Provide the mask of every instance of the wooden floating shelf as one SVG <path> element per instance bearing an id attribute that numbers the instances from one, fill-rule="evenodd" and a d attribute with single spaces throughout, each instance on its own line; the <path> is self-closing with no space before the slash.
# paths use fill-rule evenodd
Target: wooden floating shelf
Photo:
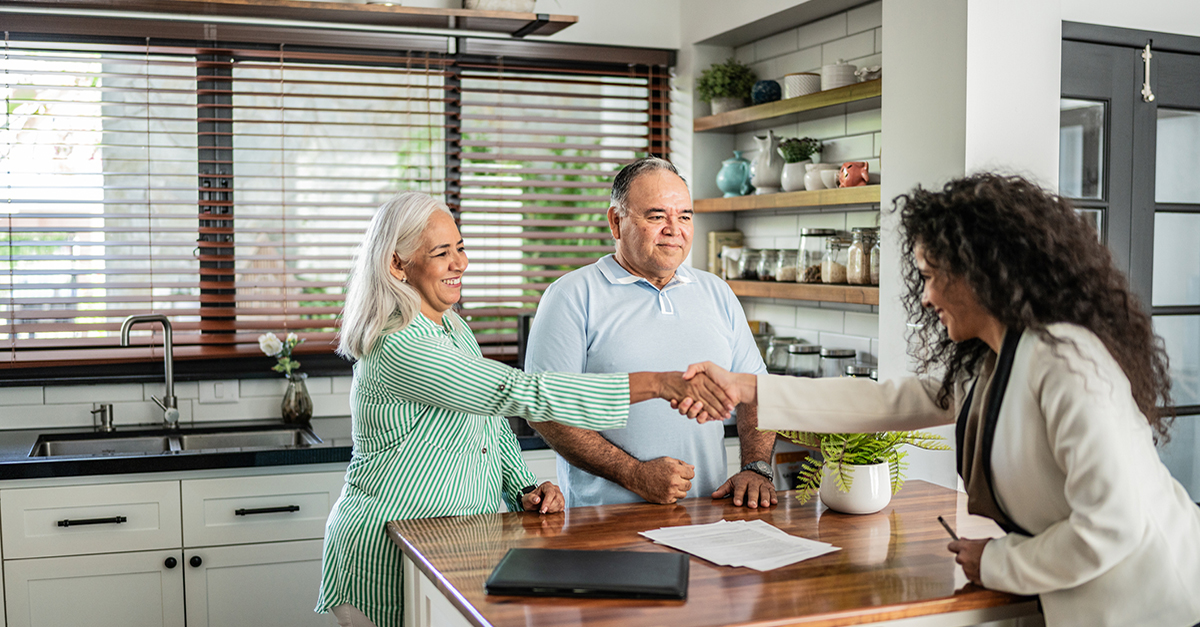
<path id="1" fill-rule="evenodd" d="M 706 213 L 732 211 L 744 211 L 760 209 L 782 209 L 800 207 L 836 206 L 845 205 L 879 204 L 881 199 L 880 185 L 867 185 L 854 187 L 743 196 L 724 198 L 698 199 L 694 201 L 694 211 L 698 213 Z"/>
<path id="2" fill-rule="evenodd" d="M 785 282 L 737 280 L 727 281 L 736 296 L 841 303 L 875 305 L 879 305 L 879 288 L 874 286 L 831 285 Z"/>
<path id="3" fill-rule="evenodd" d="M 753 123 L 767 121 L 787 115 L 866 100 L 880 97 L 882 79 L 877 79 L 811 94 L 743 108 L 719 114 L 694 119 L 693 126 L 694 132 L 730 131 L 748 130 Z"/>
<path id="4" fill-rule="evenodd" d="M 264 18 L 336 23 L 468 30 L 506 33 L 516 37 L 550 35 L 576 23 L 577 16 L 440 8 L 428 8 L 378 4 L 360 4 L 295 0 L 5 0 L 5 4 L 60 9 L 89 9 L 248 18 Z"/>

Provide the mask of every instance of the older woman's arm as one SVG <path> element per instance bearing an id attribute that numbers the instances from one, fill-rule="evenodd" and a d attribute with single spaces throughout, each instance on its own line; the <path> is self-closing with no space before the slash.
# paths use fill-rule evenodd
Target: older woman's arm
<path id="1" fill-rule="evenodd" d="M 543 373 L 533 375 L 463 351 L 446 335 L 428 335 L 402 332 L 387 335 L 380 342 L 381 359 L 377 363 L 382 370 L 376 378 L 391 393 L 406 399 L 454 411 L 491 416 L 520 415 L 531 421 L 552 421 L 593 430 L 623 428 L 627 421 L 629 403 L 658 398 L 681 398 L 689 394 L 712 399 L 712 405 L 723 406 L 719 392 L 700 391 L 699 384 L 685 383 L 679 373 L 593 374 Z"/>

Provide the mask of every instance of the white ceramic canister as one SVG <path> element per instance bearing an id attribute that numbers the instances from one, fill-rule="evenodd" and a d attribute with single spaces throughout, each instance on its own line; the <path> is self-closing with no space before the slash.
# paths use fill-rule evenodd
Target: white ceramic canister
<path id="1" fill-rule="evenodd" d="M 832 89 L 857 83 L 858 79 L 855 73 L 857 69 L 855 65 L 840 60 L 835 64 L 831 64 L 822 66 L 821 75 L 821 89 L 824 90 Z"/>
<path id="2" fill-rule="evenodd" d="M 784 98 L 791 98 L 815 93 L 821 90 L 821 77 L 819 73 L 806 72 L 788 74 L 784 76 Z"/>

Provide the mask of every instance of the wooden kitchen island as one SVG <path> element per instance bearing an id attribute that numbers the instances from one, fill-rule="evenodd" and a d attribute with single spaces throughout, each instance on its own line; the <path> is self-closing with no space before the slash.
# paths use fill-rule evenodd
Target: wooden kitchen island
<path id="1" fill-rule="evenodd" d="M 800 506 L 791 492 L 781 493 L 778 505 L 762 511 L 733 507 L 729 500 L 689 499 L 670 506 L 639 504 L 576 508 L 552 516 L 522 513 L 395 521 L 387 524 L 388 535 L 403 549 L 405 574 L 405 627 L 598 625 L 620 627 L 659 625 L 702 626 L 749 625 L 778 627 L 787 625 L 830 626 L 888 622 L 903 625 L 965 625 L 1037 614 L 1036 600 L 987 590 L 969 584 L 945 546 L 950 540 L 935 518 L 940 514 L 965 537 L 998 536 L 1001 532 L 991 521 L 966 514 L 965 494 L 919 481 L 909 481 L 881 513 L 862 516 L 838 514 L 813 501 Z M 761 519 L 790 533 L 840 546 L 842 550 L 769 572 L 718 566 L 692 556 L 687 601 L 660 601 L 490 596 L 484 593 L 483 582 L 508 549 L 517 547 L 597 550 L 672 551 L 637 534 L 641 531 L 667 526 L 710 523 L 719 520 Z"/>

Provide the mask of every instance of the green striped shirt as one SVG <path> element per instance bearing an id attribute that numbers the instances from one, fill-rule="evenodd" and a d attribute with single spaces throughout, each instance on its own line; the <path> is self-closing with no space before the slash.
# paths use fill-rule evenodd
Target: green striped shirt
<path id="1" fill-rule="evenodd" d="M 386 537 L 384 526 L 387 520 L 495 513 L 502 497 L 511 511 L 520 510 L 520 489 L 536 482 L 521 458 L 517 442 L 504 416 L 521 415 L 532 421 L 552 420 L 594 430 L 623 428 L 628 415 L 628 377 L 624 374 L 527 374 L 483 357 L 472 333 L 456 314 L 447 312 L 440 326 L 419 314 L 407 328 L 384 336 L 355 366 L 350 400 L 354 449 L 342 494 L 332 510 L 326 528 L 321 589 L 316 611 L 323 612 L 343 603 L 352 604 L 380 627 L 399 625 L 402 619 L 401 551 Z"/>

